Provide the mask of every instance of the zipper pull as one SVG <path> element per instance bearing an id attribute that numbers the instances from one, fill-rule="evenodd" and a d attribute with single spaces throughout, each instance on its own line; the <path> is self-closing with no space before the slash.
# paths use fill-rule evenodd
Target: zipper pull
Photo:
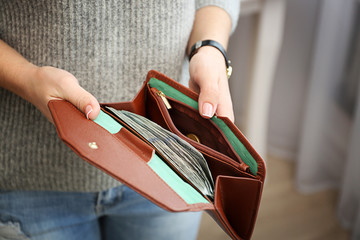
<path id="1" fill-rule="evenodd" d="M 157 91 L 156 93 L 159 97 L 160 96 L 164 103 L 167 109 L 171 109 L 172 108 L 168 100 L 167 99 L 165 94 L 161 91 Z"/>

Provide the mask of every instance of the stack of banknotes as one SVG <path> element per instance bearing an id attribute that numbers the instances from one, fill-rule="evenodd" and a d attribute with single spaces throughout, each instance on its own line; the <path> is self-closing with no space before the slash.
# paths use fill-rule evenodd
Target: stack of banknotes
<path id="1" fill-rule="evenodd" d="M 175 134 L 163 128 L 157 124 L 146 118 L 137 114 L 123 110 L 117 110 L 112 108 L 108 108 L 111 112 L 123 121 L 128 127 L 130 131 L 135 131 L 150 143 L 153 147 L 165 160 L 170 166 L 180 172 L 180 176 L 187 179 L 198 191 L 212 199 L 214 195 L 214 182 L 207 163 L 202 154 L 195 148 Z"/>

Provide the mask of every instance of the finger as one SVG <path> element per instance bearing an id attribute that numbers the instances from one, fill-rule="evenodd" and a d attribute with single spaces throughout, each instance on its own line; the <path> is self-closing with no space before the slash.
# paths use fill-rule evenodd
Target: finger
<path id="1" fill-rule="evenodd" d="M 96 119 L 100 112 L 100 106 L 96 98 L 91 94 L 81 87 L 77 82 L 71 81 L 71 78 L 67 81 L 65 80 L 62 87 L 67 90 L 62 92 L 64 93 L 63 97 L 66 101 L 67 100 L 73 104 L 86 115 L 87 118 L 92 120 Z"/>
<path id="2" fill-rule="evenodd" d="M 217 115 L 220 116 L 228 117 L 233 123 L 235 119 L 234 118 L 233 106 L 229 88 L 228 84 L 223 84 L 220 86 L 221 98 L 220 96 L 218 107 L 216 111 Z"/>
<path id="3" fill-rule="evenodd" d="M 218 116 L 221 116 L 229 118 L 233 123 L 235 121 L 234 116 L 233 107 L 231 102 L 227 101 L 227 102 L 219 104 L 216 112 Z"/>
<path id="4" fill-rule="evenodd" d="M 217 108 L 218 102 L 219 90 L 217 80 L 211 80 L 210 76 L 203 75 L 198 76 L 201 77 L 207 81 L 200 80 L 196 80 L 194 81 L 201 84 L 199 86 L 200 90 L 198 102 L 199 104 L 199 114 L 205 118 L 211 118 L 214 114 Z"/>
<path id="5" fill-rule="evenodd" d="M 200 88 L 199 87 L 194 81 L 190 80 L 189 81 L 189 88 L 195 92 L 198 93 L 200 92 Z"/>

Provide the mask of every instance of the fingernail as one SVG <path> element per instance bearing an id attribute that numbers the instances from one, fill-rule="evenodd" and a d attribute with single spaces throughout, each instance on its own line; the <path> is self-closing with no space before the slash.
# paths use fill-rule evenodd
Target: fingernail
<path id="1" fill-rule="evenodd" d="M 203 114 L 201 115 L 208 117 L 212 117 L 213 115 L 213 108 L 212 104 L 206 102 L 206 103 L 203 104 Z"/>
<path id="2" fill-rule="evenodd" d="M 91 106 L 92 105 L 88 105 L 85 109 L 86 118 L 89 119 L 89 115 L 93 110 Z"/>

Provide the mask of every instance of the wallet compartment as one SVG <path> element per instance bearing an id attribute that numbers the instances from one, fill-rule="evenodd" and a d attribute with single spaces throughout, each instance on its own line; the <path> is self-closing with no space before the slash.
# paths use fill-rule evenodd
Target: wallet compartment
<path id="1" fill-rule="evenodd" d="M 252 147 L 245 143 L 249 142 L 243 137 L 239 138 L 237 134 L 239 131 L 235 126 L 228 118 L 218 117 L 214 116 L 208 120 L 215 124 L 221 131 L 226 137 L 230 144 L 235 150 L 237 154 L 243 162 L 239 161 L 244 169 L 247 164 L 251 173 L 256 176 L 258 172 L 258 164 L 262 162 L 261 157 L 256 154 L 254 156 L 253 154 L 254 152 Z M 197 110 L 198 108 L 198 103 L 197 101 L 198 95 L 190 90 L 184 87 L 170 79 L 152 72 L 149 72 L 146 82 L 149 85 L 153 88 L 155 88 L 160 91 L 162 100 L 164 100 L 163 104 L 159 104 L 159 108 L 160 106 L 167 102 L 165 97 L 163 94 L 176 100 Z M 164 107 L 160 108 L 164 110 Z M 253 153 L 250 153 L 251 150 Z"/>
<path id="2" fill-rule="evenodd" d="M 215 208 L 210 215 L 217 221 L 219 225 L 235 239 L 250 239 L 253 232 L 258 212 L 262 192 L 263 184 L 260 180 L 241 177 L 221 176 L 217 177 L 215 191 L 215 198 L 214 202 Z"/>
<path id="3" fill-rule="evenodd" d="M 235 151 L 222 132 L 213 122 L 208 119 L 203 118 L 199 115 L 198 111 L 187 105 L 175 99 L 168 97 L 167 98 L 172 108 L 169 110 L 165 105 L 161 97 L 157 96 L 157 89 L 148 87 L 148 93 L 146 105 L 148 118 L 157 123 L 164 128 L 170 130 L 189 143 L 205 155 L 218 159 L 229 164 L 242 171 L 247 172 L 248 170 L 248 166 L 242 162 L 240 158 Z M 198 142 L 186 136 L 188 134 L 193 134 L 200 137 Z"/>

